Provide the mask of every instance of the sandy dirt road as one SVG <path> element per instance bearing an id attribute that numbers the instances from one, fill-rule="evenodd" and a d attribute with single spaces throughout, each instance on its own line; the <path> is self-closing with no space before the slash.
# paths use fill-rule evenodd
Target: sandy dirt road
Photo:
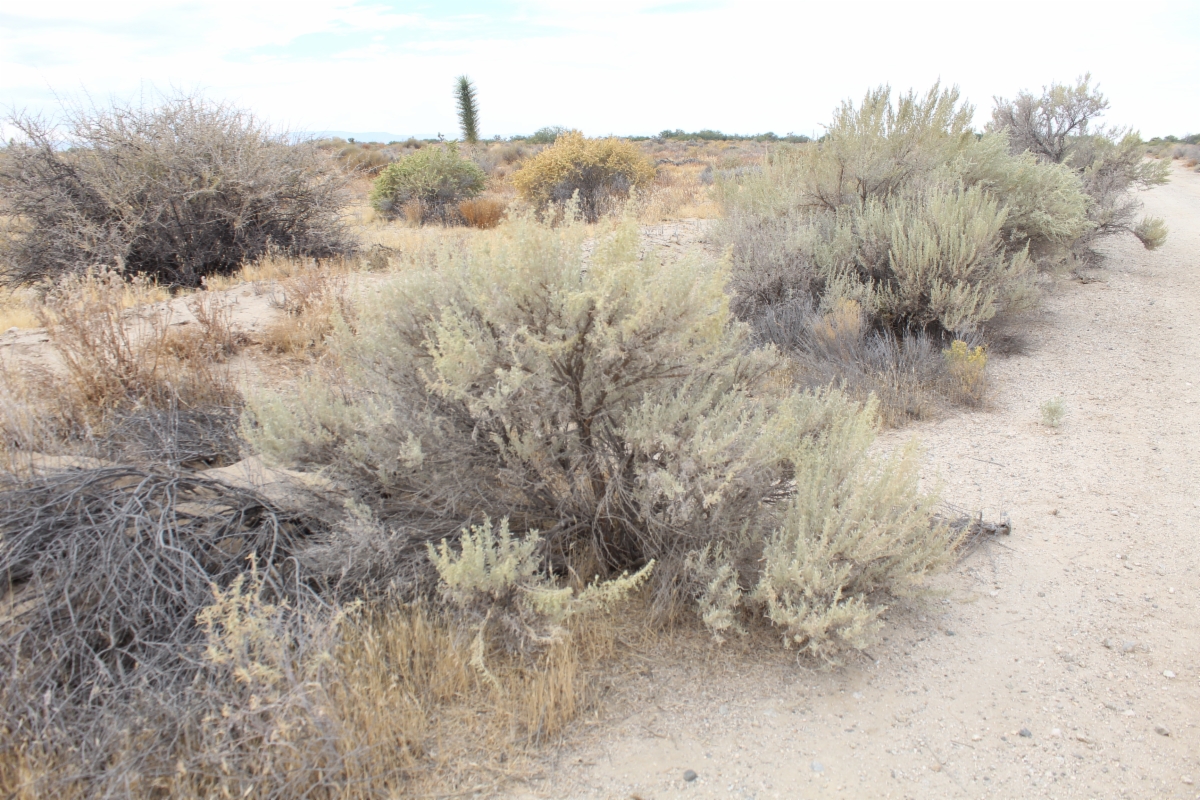
<path id="1" fill-rule="evenodd" d="M 1131 239 L 1112 243 L 1095 282 L 1060 281 L 1048 297 L 1041 317 L 1028 326 L 1023 353 L 993 360 L 994 407 L 887 434 L 883 447 L 916 434 L 926 447 L 926 478 L 940 481 L 946 502 L 1012 520 L 1013 535 L 985 544 L 936 581 L 934 595 L 889 613 L 886 639 L 840 670 L 820 670 L 782 656 L 751 656 L 736 649 L 685 648 L 674 657 L 648 657 L 567 747 L 546 764 L 543 779 L 511 788 L 513 797 L 596 798 L 1069 798 L 1200 798 L 1200 342 L 1200 174 L 1176 169 L 1171 183 L 1143 195 L 1148 212 L 1165 217 L 1172 232 L 1164 248 L 1149 254 Z M 1061 396 L 1068 412 L 1057 431 L 1040 424 L 1040 404 Z"/>

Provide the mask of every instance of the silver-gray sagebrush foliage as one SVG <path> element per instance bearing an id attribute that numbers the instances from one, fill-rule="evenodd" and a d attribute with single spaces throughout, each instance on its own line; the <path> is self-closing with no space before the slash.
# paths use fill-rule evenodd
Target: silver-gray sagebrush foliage
<path id="1" fill-rule="evenodd" d="M 1039 262 L 1061 258 L 1088 229 L 1087 202 L 1078 178 L 1069 168 L 1012 152 L 1003 133 L 977 136 L 970 126 L 973 108 L 959 100 L 958 90 L 934 87 L 923 96 L 911 92 L 894 98 L 887 86 L 867 93 L 860 105 L 842 104 L 821 141 L 771 152 L 762 171 L 717 187 L 727 214 L 718 232 L 734 259 L 735 312 L 744 319 L 759 320 L 767 309 L 792 304 L 823 314 L 850 300 L 860 305 L 871 328 L 903 332 L 924 331 L 962 335 L 973 332 L 1000 313 L 1024 308 L 1033 300 L 1032 284 Z"/>
<path id="2" fill-rule="evenodd" d="M 662 612 L 688 597 L 713 631 L 721 636 L 761 617 L 777 625 L 787 642 L 823 654 L 867 642 L 890 593 L 902 591 L 948 556 L 954 537 L 931 519 L 931 498 L 917 490 L 916 453 L 909 448 L 882 460 L 867 454 L 876 427 L 874 407 L 853 404 L 837 393 L 795 391 L 785 362 L 772 349 L 752 350 L 747 327 L 730 316 L 725 267 L 699 257 L 665 262 L 639 255 L 637 226 L 630 222 L 602 228 L 586 256 L 587 226 L 569 222 L 555 229 L 520 218 L 470 249 L 444 254 L 436 268 L 402 275 L 364 301 L 354 328 L 335 336 L 341 381 L 314 380 L 294 392 L 252 398 L 243 428 L 255 448 L 276 462 L 325 471 L 357 495 L 388 544 L 391 572 L 422 581 L 413 565 L 429 566 L 428 545 L 446 538 L 452 548 L 467 525 L 503 519 L 518 549 L 525 541 L 543 579 L 521 579 L 540 586 L 553 576 L 614 577 L 655 565 L 648 579 L 654 601 Z M 442 572 L 454 550 L 438 550 Z"/>

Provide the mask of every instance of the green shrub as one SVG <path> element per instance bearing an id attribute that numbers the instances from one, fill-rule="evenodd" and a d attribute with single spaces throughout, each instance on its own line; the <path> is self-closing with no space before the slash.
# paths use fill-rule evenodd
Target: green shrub
<path id="1" fill-rule="evenodd" d="M 412 216 L 424 222 L 434 218 L 444 222 L 454 221 L 458 202 L 481 193 L 486 181 L 486 174 L 478 165 L 460 155 L 455 144 L 451 143 L 443 147 L 426 147 L 406 156 L 384 168 L 374 183 L 370 196 L 371 205 L 384 216 L 394 217 L 404 214 L 407 206 Z M 416 213 L 410 211 L 415 207 Z"/>
<path id="2" fill-rule="evenodd" d="M 678 597 L 695 597 L 702 616 L 717 634 L 765 614 L 786 628 L 789 641 L 819 653 L 864 643 L 888 590 L 899 590 L 939 563 L 954 543 L 951 534 L 931 521 L 930 498 L 916 491 L 914 451 L 882 464 L 867 454 L 876 422 L 874 405 L 857 406 L 836 393 L 791 390 L 785 363 L 773 350 L 750 349 L 747 328 L 730 317 L 724 268 L 696 257 L 663 263 L 640 257 L 637 227 L 631 221 L 599 232 L 585 268 L 586 227 L 570 220 L 555 230 L 521 217 L 463 255 L 444 254 L 438 268 L 400 276 L 364 303 L 353 330 L 335 336 L 344 384 L 313 381 L 295 393 L 254 398 L 244 432 L 272 460 L 326 471 L 355 493 L 404 548 L 445 537 L 451 543 L 485 516 L 505 519 L 519 538 L 499 548 L 516 552 L 513 575 L 598 575 L 603 581 L 656 564 L 649 579 L 656 606 L 666 611 Z M 439 550 L 439 571 L 448 573 L 454 550 Z M 464 542 L 461 553 L 488 550 Z"/>
<path id="3" fill-rule="evenodd" d="M 553 144 L 561 134 L 568 133 L 568 129 L 561 126 L 546 126 L 539 129 L 525 139 L 526 142 L 533 144 Z"/>
<path id="4" fill-rule="evenodd" d="M 647 186 L 655 177 L 655 168 L 634 144 L 615 138 L 587 139 L 578 130 L 559 134 L 554 144 L 529 159 L 512 177 L 513 184 L 521 195 L 540 209 L 567 203 L 577 196 L 579 210 L 587 221 L 595 222 L 609 205 L 628 196 L 630 190 Z"/>

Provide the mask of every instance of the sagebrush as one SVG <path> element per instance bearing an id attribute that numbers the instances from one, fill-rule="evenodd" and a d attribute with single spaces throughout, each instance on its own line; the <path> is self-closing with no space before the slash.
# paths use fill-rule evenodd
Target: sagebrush
<path id="1" fill-rule="evenodd" d="M 940 562 L 953 538 L 931 521 L 929 498 L 917 492 L 911 451 L 884 467 L 866 453 L 875 426 L 875 407 L 852 404 L 835 392 L 796 392 L 784 378 L 789 366 L 773 350 L 750 350 L 748 328 L 730 317 L 722 267 L 696 258 L 664 263 L 639 255 L 637 226 L 627 222 L 600 233 L 589 258 L 583 246 L 586 228 L 572 221 L 557 230 L 520 218 L 489 243 L 443 258 L 437 268 L 400 277 L 360 308 L 356 331 L 335 335 L 343 382 L 312 381 L 295 394 L 257 396 L 247 415 L 246 434 L 255 447 L 281 463 L 328 471 L 365 504 L 390 542 L 374 563 L 412 563 L 412 554 L 487 517 L 502 518 L 522 537 L 538 530 L 538 570 L 609 578 L 656 563 L 649 580 L 654 601 L 665 614 L 690 595 L 713 607 L 703 576 L 725 569 L 740 592 L 723 592 L 722 619 L 774 608 L 773 616 L 799 645 L 828 655 L 848 643 L 860 647 L 882 607 L 875 593 L 899 589 Z M 802 550 L 831 570 L 819 582 L 771 565 Z M 411 593 L 434 579 L 409 570 Z"/>

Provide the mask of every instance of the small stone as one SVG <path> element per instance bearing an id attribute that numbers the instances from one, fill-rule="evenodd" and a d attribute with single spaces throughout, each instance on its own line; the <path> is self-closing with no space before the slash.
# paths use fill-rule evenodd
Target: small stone
<path id="1" fill-rule="evenodd" d="M 814 761 L 810 764 L 812 772 L 820 773 L 824 771 L 824 766 L 818 761 Z"/>
<path id="2" fill-rule="evenodd" d="M 1118 641 L 1112 638 L 1107 638 L 1102 641 L 1103 646 L 1109 649 L 1116 649 L 1118 645 Z"/>
<path id="3" fill-rule="evenodd" d="M 1051 737 L 1060 738 L 1062 737 L 1062 733 L 1061 729 L 1057 728 L 1053 728 L 1050 733 Z"/>
<path id="4" fill-rule="evenodd" d="M 955 631 L 950 629 L 946 629 L 945 631 L 945 635 L 948 636 L 955 636 L 956 632 Z"/>
<path id="5" fill-rule="evenodd" d="M 1165 737 L 1169 737 L 1171 735 L 1170 731 L 1165 725 L 1159 724 L 1154 727 L 1154 731 L 1158 734 Z"/>
<path id="6" fill-rule="evenodd" d="M 972 735 L 971 739 L 976 742 L 982 740 L 982 736 L 977 733 Z"/>
<path id="7" fill-rule="evenodd" d="M 1173 679 L 1177 676 L 1172 670 L 1166 670 L 1163 672 L 1163 676 L 1169 679 Z"/>
<path id="8" fill-rule="evenodd" d="M 1121 650 L 1125 653 L 1132 653 L 1137 647 L 1136 641 L 1131 640 L 1127 640 L 1122 643 Z"/>
<path id="9" fill-rule="evenodd" d="M 684 771 L 683 776 L 683 780 L 686 782 L 692 782 L 696 780 L 698 776 L 696 772 L 690 769 Z"/>
<path id="10" fill-rule="evenodd" d="M 1022 728 L 1019 732 L 1019 736 L 1026 738 L 1032 738 L 1032 732 L 1026 728 Z"/>
<path id="11" fill-rule="evenodd" d="M 1059 511 L 1057 508 L 1050 510 L 1050 514 L 1056 516 L 1058 515 Z"/>
<path id="12" fill-rule="evenodd" d="M 1126 710 L 1122 712 L 1124 716 L 1128 716 L 1130 717 L 1135 716 L 1135 712 L 1131 709 L 1126 709 Z"/>
<path id="13" fill-rule="evenodd" d="M 1038 597 L 1045 597 L 1045 592 L 1043 591 L 1039 591 L 1037 594 Z"/>
<path id="14" fill-rule="evenodd" d="M 729 713 L 728 705 L 723 704 L 718 707 L 718 713 L 723 716 Z"/>
<path id="15" fill-rule="evenodd" d="M 1077 741 L 1086 744 L 1092 744 L 1092 739 L 1082 733 L 1078 733 L 1075 737 Z"/>
<path id="16" fill-rule="evenodd" d="M 940 772 L 942 769 L 942 765 L 936 762 L 930 766 L 931 771 L 936 772 Z"/>
<path id="17" fill-rule="evenodd" d="M 1194 781 L 1190 776 L 1182 776 L 1182 782 L 1187 785 L 1193 785 Z"/>
<path id="18" fill-rule="evenodd" d="M 13 334 L 19 332 L 19 328 L 15 326 L 11 327 L 4 332 L 7 334 Z"/>

